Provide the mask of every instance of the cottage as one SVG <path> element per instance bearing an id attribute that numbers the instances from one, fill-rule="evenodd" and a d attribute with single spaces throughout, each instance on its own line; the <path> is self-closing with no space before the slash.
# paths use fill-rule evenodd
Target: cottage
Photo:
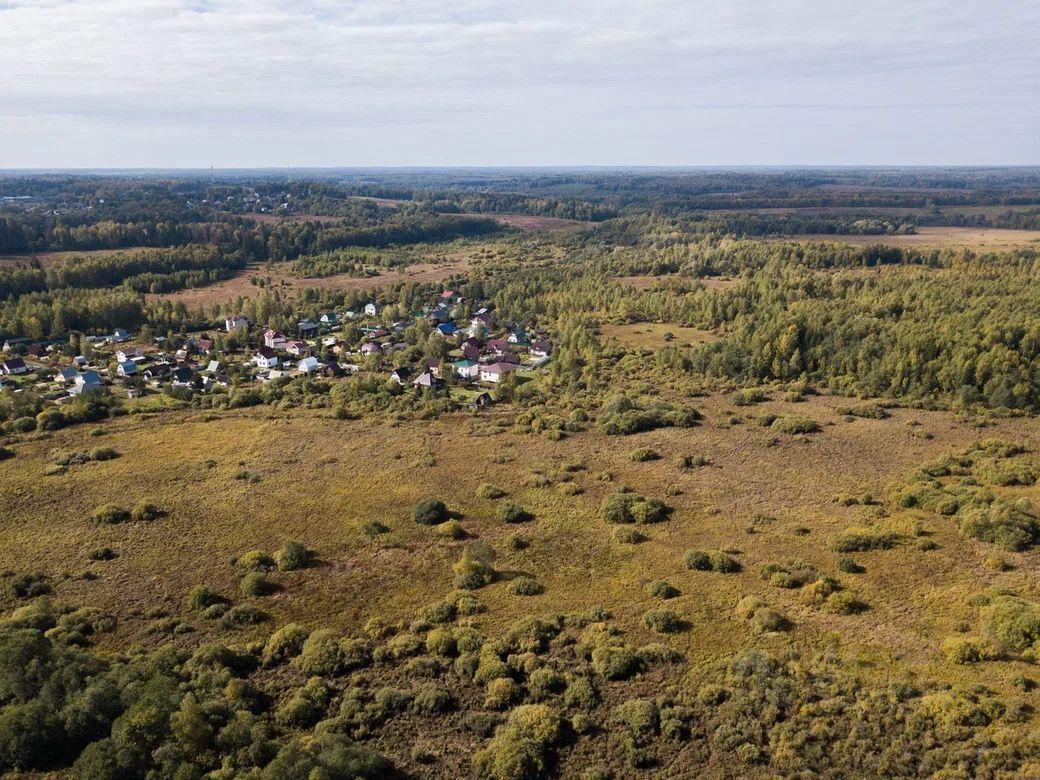
<path id="1" fill-rule="evenodd" d="M 132 360 L 123 360 L 125 361 L 120 361 L 117 367 L 117 372 L 119 376 L 126 377 L 136 376 L 137 372 L 137 363 Z"/>
<path id="2" fill-rule="evenodd" d="M 302 373 L 310 374 L 316 372 L 319 366 L 319 362 L 317 358 L 312 356 L 313 357 L 307 357 L 299 361 L 297 368 Z"/>
<path id="3" fill-rule="evenodd" d="M 138 358 L 143 356 L 139 349 L 120 349 L 115 354 L 116 358 L 119 363 L 123 363 L 133 361 Z"/>
<path id="4" fill-rule="evenodd" d="M 330 361 L 322 368 L 321 372 L 323 376 L 331 378 L 340 378 L 346 375 L 347 372 L 344 369 L 337 361 Z"/>
<path id="5" fill-rule="evenodd" d="M 517 364 L 502 362 L 497 362 L 489 365 L 480 366 L 478 376 L 480 381 L 492 383 L 499 383 L 518 368 Z"/>
<path id="6" fill-rule="evenodd" d="M 511 349 L 510 343 L 504 339 L 491 339 L 486 343 L 486 348 L 497 355 L 501 355 L 507 352 Z"/>
<path id="7" fill-rule="evenodd" d="M 442 378 L 442 369 L 443 361 L 439 358 L 428 358 L 423 361 L 424 369 L 437 378 Z"/>
<path id="8" fill-rule="evenodd" d="M 272 329 L 268 329 L 264 334 L 264 346 L 271 349 L 283 349 L 286 343 L 286 338 L 284 334 Z"/>
<path id="9" fill-rule="evenodd" d="M 202 338 L 197 341 L 196 345 L 199 352 L 208 353 L 213 350 L 214 344 L 211 339 Z"/>
<path id="10" fill-rule="evenodd" d="M 360 350 L 363 355 L 381 354 L 382 350 L 382 345 L 376 342 L 370 341 L 363 344 Z"/>
<path id="11" fill-rule="evenodd" d="M 171 383 L 174 388 L 183 388 L 191 386 L 196 381 L 196 373 L 191 367 L 183 365 L 172 370 L 170 377 Z"/>
<path id="12" fill-rule="evenodd" d="M 28 368 L 22 358 L 18 357 L 13 357 L 0 363 L 0 374 L 7 375 L 18 375 L 28 373 Z"/>
<path id="13" fill-rule="evenodd" d="M 219 361 L 215 360 L 210 360 L 205 370 L 209 373 L 213 374 L 217 374 L 221 369 L 221 365 Z"/>
<path id="14" fill-rule="evenodd" d="M 297 329 L 298 332 L 301 337 L 315 336 L 318 332 L 318 325 L 308 320 L 301 320 L 298 324 Z"/>
<path id="15" fill-rule="evenodd" d="M 70 394 L 78 396 L 88 395 L 103 391 L 99 375 L 93 371 L 88 371 L 79 375 L 70 389 Z"/>
<path id="16" fill-rule="evenodd" d="M 270 369 L 278 365 L 279 359 L 272 349 L 265 347 L 257 350 L 252 357 L 252 361 L 259 369 Z"/>
<path id="17" fill-rule="evenodd" d="M 410 381 L 414 371 L 409 367 L 403 366 L 394 370 L 391 374 L 391 378 L 400 385 L 404 385 Z"/>
<path id="18" fill-rule="evenodd" d="M 36 358 L 41 358 L 45 357 L 48 351 L 47 347 L 40 343 L 33 343 L 28 346 L 26 352 L 28 356 Z"/>
<path id="19" fill-rule="evenodd" d="M 225 329 L 228 333 L 240 328 L 247 329 L 249 325 L 249 319 L 243 316 L 239 315 L 237 316 L 230 316 L 225 319 Z"/>
<path id="20" fill-rule="evenodd" d="M 130 335 L 128 331 L 120 328 L 116 328 L 113 333 L 109 338 L 110 341 L 117 342 L 123 342 L 129 339 Z"/>
<path id="21" fill-rule="evenodd" d="M 547 357 L 551 354 L 552 346 L 549 341 L 539 340 L 531 343 L 529 351 L 531 356 L 537 358 L 542 358 Z"/>
<path id="22" fill-rule="evenodd" d="M 470 409 L 479 409 L 488 407 L 493 404 L 493 400 L 489 393 L 484 392 L 477 396 L 469 405 Z"/>
<path id="23" fill-rule="evenodd" d="M 380 309 L 379 305 L 373 302 L 365 305 L 364 310 L 364 314 L 367 316 L 378 316 Z"/>
<path id="24" fill-rule="evenodd" d="M 474 380 L 478 378 L 480 365 L 475 360 L 466 359 L 452 362 L 452 368 L 458 377 L 465 380 Z"/>
<path id="25" fill-rule="evenodd" d="M 443 380 L 433 376 L 429 371 L 419 374 L 412 383 L 416 388 L 433 390 L 443 388 L 445 384 Z"/>
<path id="26" fill-rule="evenodd" d="M 521 361 L 518 356 L 514 353 L 510 352 L 506 352 L 499 356 L 498 361 L 502 363 L 506 363 L 515 365 L 519 365 Z"/>
<path id="27" fill-rule="evenodd" d="M 325 312 L 320 318 L 320 324 L 330 328 L 335 327 L 339 325 L 339 316 L 333 312 Z"/>
<path id="28" fill-rule="evenodd" d="M 291 341 L 286 343 L 285 350 L 289 353 L 295 356 L 299 356 L 306 355 L 310 350 L 310 346 L 307 342 L 301 341 Z"/>
<path id="29" fill-rule="evenodd" d="M 54 381 L 60 384 L 67 385 L 74 382 L 79 375 L 79 371 L 70 365 L 59 370 L 54 377 Z"/>
<path id="30" fill-rule="evenodd" d="M 468 344 L 464 344 L 461 349 L 461 352 L 464 359 L 473 361 L 477 361 L 480 357 L 481 351 L 479 347 Z"/>
<path id="31" fill-rule="evenodd" d="M 529 341 L 526 331 L 522 329 L 516 329 L 507 336 L 507 341 L 512 344 L 527 344 Z"/>
<path id="32" fill-rule="evenodd" d="M 458 329 L 454 322 L 445 322 L 437 325 L 437 329 L 443 336 L 451 336 L 455 334 Z"/>

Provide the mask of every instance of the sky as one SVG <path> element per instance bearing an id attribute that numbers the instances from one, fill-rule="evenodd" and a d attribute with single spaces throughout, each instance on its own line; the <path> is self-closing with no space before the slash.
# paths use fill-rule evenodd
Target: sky
<path id="1" fill-rule="evenodd" d="M 0 168 L 609 165 L 872 165 L 1039 164 L 1040 157 L 1040 3 L 1035 0 L 769 0 L 554 0 L 314 0 L 0 0 Z"/>

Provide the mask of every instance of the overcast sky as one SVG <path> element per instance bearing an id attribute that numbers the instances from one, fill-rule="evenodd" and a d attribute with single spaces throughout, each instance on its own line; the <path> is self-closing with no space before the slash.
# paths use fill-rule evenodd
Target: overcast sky
<path id="1" fill-rule="evenodd" d="M 420 165 L 1031 164 L 1040 163 L 1040 1 L 1028 0 L 772 0 L 764 3 L 735 0 L 444 0 L 0 0 L 0 167 L 192 167 Z"/>

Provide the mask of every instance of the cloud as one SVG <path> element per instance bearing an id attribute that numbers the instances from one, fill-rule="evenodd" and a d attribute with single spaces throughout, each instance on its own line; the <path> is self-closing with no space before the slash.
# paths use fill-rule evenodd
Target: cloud
<path id="1" fill-rule="evenodd" d="M 980 162 L 1035 162 L 1036 94 L 1040 94 L 1040 52 L 1035 44 L 1040 4 L 1007 0 L 995 15 L 966 0 L 861 2 L 652 0 L 641 1 L 399 0 L 0 0 L 0 166 L 253 164 L 660 163 L 871 162 Z M 940 152 L 951 159 L 925 158 Z"/>

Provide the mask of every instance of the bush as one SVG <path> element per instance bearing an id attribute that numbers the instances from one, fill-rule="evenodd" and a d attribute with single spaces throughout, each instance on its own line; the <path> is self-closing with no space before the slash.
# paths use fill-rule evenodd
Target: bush
<path id="1" fill-rule="evenodd" d="M 660 459 L 659 453 L 648 447 L 643 447 L 635 450 L 630 453 L 630 459 L 635 462 L 647 462 Z"/>
<path id="2" fill-rule="evenodd" d="M 52 587 L 46 575 L 41 572 L 24 573 L 14 578 L 9 585 L 9 589 L 12 595 L 18 598 L 33 598 L 51 593 Z"/>
<path id="3" fill-rule="evenodd" d="M 865 573 L 865 568 L 850 557 L 840 557 L 837 563 L 838 570 L 844 573 L 853 574 Z"/>
<path id="4" fill-rule="evenodd" d="M 455 638 L 451 629 L 447 628 L 436 628 L 427 633 L 425 645 L 428 653 L 443 656 L 453 656 L 456 654 L 457 646 Z"/>
<path id="5" fill-rule="evenodd" d="M 478 488 L 475 495 L 479 498 L 491 500 L 500 498 L 506 495 L 506 492 L 500 488 L 490 483 L 483 483 Z"/>
<path id="6" fill-rule="evenodd" d="M 594 671 L 609 680 L 617 680 L 626 679 L 634 674 L 639 668 L 639 663 L 636 654 L 628 647 L 605 645 L 594 648 L 591 655 L 592 667 Z"/>
<path id="7" fill-rule="evenodd" d="M 105 461 L 114 459 L 119 457 L 119 453 L 114 449 L 110 447 L 95 447 L 89 453 L 89 459 L 95 461 Z"/>
<path id="8" fill-rule="evenodd" d="M 768 607 L 760 607 L 755 609 L 750 619 L 753 627 L 757 632 L 761 633 L 785 631 L 791 626 L 786 617 L 776 610 Z"/>
<path id="9" fill-rule="evenodd" d="M 132 516 L 131 512 L 125 508 L 114 504 L 106 504 L 95 509 L 92 515 L 92 521 L 105 524 L 119 524 L 127 522 L 131 520 Z"/>
<path id="10" fill-rule="evenodd" d="M 608 522 L 618 524 L 629 524 L 634 523 L 647 524 L 663 521 L 668 516 L 669 508 L 662 502 L 655 499 L 646 499 L 637 494 L 631 493 L 616 492 L 605 497 L 600 508 L 601 517 Z"/>
<path id="11" fill-rule="evenodd" d="M 232 607 L 224 612 L 220 619 L 220 623 L 223 628 L 230 629 L 238 629 L 246 626 L 259 624 L 268 620 L 270 616 L 262 610 L 256 607 L 249 605 L 242 605 Z"/>
<path id="12" fill-rule="evenodd" d="M 161 517 L 163 513 L 161 509 L 155 504 L 147 501 L 143 501 L 136 504 L 132 511 L 132 519 L 136 521 L 152 521 Z"/>
<path id="13" fill-rule="evenodd" d="M 295 623 L 290 623 L 271 634 L 263 649 L 261 657 L 264 666 L 271 666 L 290 661 L 301 653 L 304 643 L 310 634 L 308 630 Z"/>
<path id="14" fill-rule="evenodd" d="M 896 534 L 873 527 L 856 526 L 847 528 L 831 539 L 831 548 L 838 552 L 858 552 L 882 549 L 889 549 L 894 546 L 898 538 Z"/>
<path id="15" fill-rule="evenodd" d="M 300 654 L 293 660 L 293 665 L 306 675 L 332 676 L 368 665 L 371 658 L 368 646 L 362 641 L 345 639 L 337 632 L 330 629 L 320 629 L 310 634 L 302 645 Z"/>
<path id="16" fill-rule="evenodd" d="M 942 651 L 947 658 L 956 664 L 968 664 L 988 660 L 996 656 L 994 651 L 986 640 L 978 638 L 958 637 L 949 637 L 942 644 Z"/>
<path id="17" fill-rule="evenodd" d="M 413 710 L 420 714 L 428 715 L 448 712 L 456 708 L 456 701 L 453 695 L 446 689 L 433 684 L 429 684 L 422 687 L 416 695 L 412 703 Z"/>
<path id="18" fill-rule="evenodd" d="M 455 584 L 458 588 L 469 590 L 478 589 L 494 581 L 495 572 L 490 563 L 492 556 L 490 549 L 485 545 L 478 543 L 473 543 L 464 548 L 462 557 L 453 567 L 453 571 L 456 575 Z"/>
<path id="19" fill-rule="evenodd" d="M 613 717 L 614 721 L 625 728 L 632 737 L 636 744 L 646 744 L 658 733 L 660 724 L 660 712 L 657 705 L 652 701 L 644 699 L 631 699 L 614 708 Z"/>
<path id="20" fill-rule="evenodd" d="M 613 535 L 614 540 L 620 543 L 627 544 L 637 544 L 647 540 L 646 535 L 638 529 L 626 526 L 620 526 L 614 530 Z"/>
<path id="21" fill-rule="evenodd" d="M 570 709 L 590 710 L 596 707 L 599 702 L 599 697 L 594 686 L 588 678 L 579 676 L 571 679 L 565 688 L 563 697 L 564 705 Z"/>
<path id="22" fill-rule="evenodd" d="M 259 550 L 255 550 L 244 553 L 235 560 L 235 567 L 242 571 L 263 572 L 274 571 L 277 567 L 275 560 L 271 555 Z"/>
<path id="23" fill-rule="evenodd" d="M 486 689 L 486 695 L 483 706 L 493 709 L 504 709 L 523 698 L 523 689 L 513 679 L 506 677 L 499 677 L 489 682 Z"/>
<path id="24" fill-rule="evenodd" d="M 538 595 L 544 592 L 544 587 L 534 579 L 526 576 L 522 576 L 513 580 L 511 590 L 514 595 L 525 596 L 531 596 Z"/>
<path id="25" fill-rule="evenodd" d="M 261 597 L 269 595 L 275 592 L 278 586 L 263 574 L 258 572 L 249 572 L 240 580 L 239 587 L 242 594 L 247 597 Z"/>
<path id="26" fill-rule="evenodd" d="M 273 555 L 277 568 L 281 571 L 291 571 L 305 568 L 310 565 L 314 557 L 313 553 L 303 544 L 297 541 L 287 541 Z"/>
<path id="27" fill-rule="evenodd" d="M 413 520 L 417 523 L 424 525 L 437 525 L 449 519 L 448 511 L 444 502 L 436 498 L 428 497 L 420 501 L 415 507 L 413 511 Z"/>
<path id="28" fill-rule="evenodd" d="M 11 426 L 12 433 L 29 433 L 35 431 L 37 427 L 37 421 L 34 417 L 28 416 L 23 416 L 12 421 Z"/>
<path id="29" fill-rule="evenodd" d="M 93 561 L 106 561 L 113 560 L 118 557 L 118 552 L 109 547 L 103 547 L 92 550 L 88 555 L 89 559 Z"/>
<path id="30" fill-rule="evenodd" d="M 680 595 L 680 591 L 669 583 L 663 580 L 656 580 L 649 583 L 646 587 L 646 592 L 653 597 L 663 599 L 670 599 Z"/>
<path id="31" fill-rule="evenodd" d="M 557 672 L 547 667 L 542 667 L 534 671 L 528 676 L 527 685 L 531 699 L 541 701 L 561 692 L 564 687 L 564 680 Z"/>
<path id="32" fill-rule="evenodd" d="M 526 522 L 532 519 L 532 515 L 517 504 L 513 502 L 506 502 L 499 505 L 496 514 L 498 521 L 512 524 Z"/>
<path id="33" fill-rule="evenodd" d="M 201 585 L 192 587 L 185 600 L 185 609 L 189 611 L 200 611 L 217 604 L 228 604 L 229 600 L 215 590 L 207 586 Z"/>
<path id="34" fill-rule="evenodd" d="M 320 719 L 330 703 L 332 696 L 332 691 L 326 682 L 319 677 L 310 677 L 305 684 L 294 692 L 291 697 L 276 710 L 275 719 L 279 724 L 299 728 L 310 727 Z"/>
<path id="35" fill-rule="evenodd" d="M 549 750 L 561 739 L 563 728 L 559 716 L 545 705 L 531 704 L 515 708 L 510 714 L 505 724 L 498 728 L 486 747 L 476 754 L 473 761 L 474 775 L 489 780 L 524 780 L 545 777 L 549 775 Z"/>
<path id="36" fill-rule="evenodd" d="M 821 429 L 819 425 L 815 420 L 799 415 L 779 415 L 770 425 L 771 429 L 786 434 L 807 434 L 817 432 Z"/>
<path id="37" fill-rule="evenodd" d="M 643 617 L 643 622 L 646 627 L 657 633 L 675 633 L 684 629 L 684 622 L 675 611 L 666 609 L 648 610 Z"/>
<path id="38" fill-rule="evenodd" d="M 737 560 L 722 551 L 710 551 L 688 550 L 683 557 L 683 565 L 689 570 L 710 571 L 720 573 L 734 573 L 741 570 L 741 566 Z"/>
<path id="39" fill-rule="evenodd" d="M 459 521 L 455 520 L 450 520 L 437 526 L 437 532 L 442 536 L 448 539 L 456 541 L 467 538 L 468 534 Z"/>

